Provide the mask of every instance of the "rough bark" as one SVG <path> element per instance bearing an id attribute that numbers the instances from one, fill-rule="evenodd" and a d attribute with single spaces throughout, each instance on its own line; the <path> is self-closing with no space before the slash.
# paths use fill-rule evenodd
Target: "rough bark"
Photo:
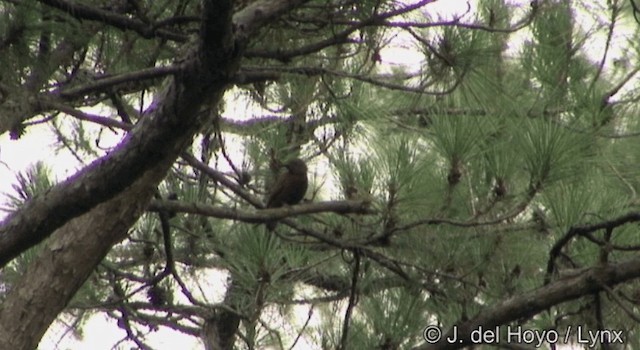
<path id="1" fill-rule="evenodd" d="M 456 325 L 457 337 L 459 341 L 447 342 L 446 340 L 454 335 L 454 329 L 445 332 L 439 342 L 432 344 L 425 344 L 415 348 L 415 350 L 458 349 L 473 344 L 470 338 L 471 332 L 480 328 L 487 329 L 500 325 L 504 325 L 516 320 L 533 316 L 544 311 L 553 306 L 561 303 L 604 290 L 606 286 L 612 286 L 640 276 L 640 255 L 621 263 L 597 267 L 581 271 L 573 276 L 563 278 L 535 290 L 513 297 L 495 305 L 489 307 L 470 320 L 462 322 Z"/>
<path id="2" fill-rule="evenodd" d="M 138 180 L 133 186 L 111 200 L 97 206 L 87 213 L 70 221 L 55 232 L 43 246 L 40 252 L 23 277 L 12 289 L 3 304 L 0 316 L 0 349 L 36 349 L 41 338 L 58 315 L 113 245 L 123 239 L 128 231 L 144 210 L 154 191 L 155 185 L 164 175 L 159 167 Z"/>
<path id="3" fill-rule="evenodd" d="M 45 239 L 52 232 L 71 219 L 86 212 L 96 205 L 110 199 L 130 185 L 146 171 L 160 162 L 167 160 L 175 160 L 202 125 L 197 113 L 201 105 L 206 102 L 216 103 L 222 95 L 228 81 L 227 77 L 232 76 L 238 58 L 234 50 L 231 33 L 230 14 L 227 20 L 210 21 L 208 25 L 226 27 L 217 31 L 205 29 L 203 37 L 213 47 L 197 50 L 183 64 L 182 71 L 169 79 L 162 93 L 156 97 L 154 105 L 144 118 L 111 153 L 97 160 L 70 178 L 54 187 L 48 192 L 29 201 L 19 210 L 8 216 L 0 226 L 0 267 L 4 265 L 23 251 Z"/>
<path id="4" fill-rule="evenodd" d="M 205 350 L 229 350 L 233 349 L 237 331 L 242 317 L 230 309 L 221 309 L 217 309 L 213 317 L 206 319 L 203 326 L 201 338 L 205 346 Z M 236 292 L 233 281 L 230 281 L 228 289 L 225 298 L 224 303 L 233 307 L 238 305 L 233 301 Z"/>
<path id="5" fill-rule="evenodd" d="M 132 183 L 146 171 L 163 159 L 175 159 L 178 152 L 184 149 L 202 123 L 197 112 L 205 102 L 215 106 L 238 69 L 239 58 L 251 35 L 270 20 L 304 2 L 300 0 L 258 1 L 235 16 L 232 22 L 232 1 L 205 2 L 204 23 L 198 45 L 183 61 L 180 71 L 171 78 L 149 112 L 111 153 L 97 160 L 70 178 L 56 186 L 46 193 L 31 200 L 0 223 L 0 267 L 5 265 L 23 251 L 41 242 L 54 231 L 69 220 L 86 212 L 98 204 L 110 199 Z"/>
<path id="6" fill-rule="evenodd" d="M 255 7 L 248 7 L 232 26 L 232 1 L 204 1 L 203 25 L 198 45 L 180 62 L 181 70 L 166 81 L 161 93 L 156 97 L 152 106 L 117 148 L 41 196 L 35 198 L 0 223 L 0 266 L 5 265 L 23 251 L 41 242 L 55 231 L 20 281 L 12 286 L 0 311 L 0 349 L 34 349 L 47 329 L 113 245 L 122 239 L 147 206 L 153 190 L 162 179 L 176 158 L 183 152 L 203 123 L 197 113 L 204 104 L 216 105 L 238 68 L 239 57 L 251 34 L 271 19 L 303 1 L 260 1 Z"/>

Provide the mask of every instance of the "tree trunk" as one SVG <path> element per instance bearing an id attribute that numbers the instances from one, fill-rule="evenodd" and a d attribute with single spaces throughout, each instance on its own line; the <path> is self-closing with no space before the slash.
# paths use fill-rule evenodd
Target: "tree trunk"
<path id="1" fill-rule="evenodd" d="M 97 264 L 105 257 L 112 245 L 122 240 L 144 210 L 155 189 L 155 184 L 164 177 L 164 167 L 153 172 L 148 173 L 127 190 L 109 201 L 99 205 L 87 213 L 70 221 L 55 232 L 44 245 L 24 276 L 12 289 L 4 303 L 0 315 L 0 349 L 32 350 L 37 348 L 40 340 L 51 324 L 92 272 Z"/>

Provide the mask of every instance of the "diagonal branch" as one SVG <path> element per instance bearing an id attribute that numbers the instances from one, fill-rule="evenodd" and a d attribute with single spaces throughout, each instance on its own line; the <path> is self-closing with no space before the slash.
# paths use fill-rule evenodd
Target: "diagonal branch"
<path id="1" fill-rule="evenodd" d="M 180 71 L 168 78 L 147 112 L 125 138 L 110 154 L 97 160 L 67 180 L 53 187 L 46 193 L 30 200 L 0 223 L 0 265 L 5 265 L 24 250 L 42 241 L 56 231 L 52 237 L 35 252 L 36 256 L 22 277 L 5 296 L 0 313 L 0 349 L 35 349 L 44 333 L 114 244 L 123 239 L 144 210 L 157 186 L 180 154 L 191 144 L 193 136 L 205 121 L 199 112 L 203 104 L 215 105 L 219 102 L 237 68 L 239 58 L 242 53 L 234 39 L 231 20 L 231 0 L 205 0 L 201 45 L 180 63 Z M 266 18 L 271 18 L 275 11 L 265 13 Z"/>
<path id="2" fill-rule="evenodd" d="M 205 102 L 213 104 L 219 101 L 238 67 L 241 43 L 236 43 L 233 34 L 231 18 L 231 3 L 227 4 L 227 15 L 222 14 L 222 2 L 205 1 L 205 17 L 210 19 L 203 22 L 200 51 L 190 52 L 185 60 L 179 64 L 179 72 L 169 77 L 147 113 L 118 146 L 109 154 L 95 161 L 65 181 L 60 183 L 45 193 L 26 202 L 22 208 L 6 217 L 0 224 L 0 267 L 5 265 L 23 251 L 39 243 L 67 221 L 86 212 L 96 205 L 108 200 L 124 190 L 149 169 L 161 163 L 168 170 L 177 157 L 187 146 L 205 121 L 198 112 Z M 279 1 L 272 7 L 264 8 L 263 18 L 272 18 L 297 1 Z M 244 23 L 245 34 L 258 30 L 260 26 Z"/>
<path id="3" fill-rule="evenodd" d="M 279 49 L 275 51 L 249 50 L 245 53 L 245 57 L 252 58 L 270 58 L 279 60 L 283 62 L 287 62 L 296 57 L 320 51 L 330 46 L 352 42 L 358 42 L 353 40 L 349 39 L 350 35 L 360 29 L 379 23 L 381 23 L 388 19 L 414 11 L 436 1 L 437 0 L 422 0 L 412 4 L 380 14 L 373 14 L 372 16 L 349 27 L 340 32 L 334 34 L 333 37 L 327 38 L 309 45 L 286 51 Z"/>
<path id="4" fill-rule="evenodd" d="M 470 337 L 471 332 L 480 328 L 489 329 L 496 326 L 505 324 L 523 318 L 527 318 L 542 312 L 555 305 L 587 295 L 602 291 L 606 286 L 610 286 L 640 277 L 640 254 L 622 263 L 595 267 L 573 276 L 555 281 L 542 287 L 513 297 L 495 305 L 488 307 L 470 320 L 459 322 L 454 329 L 449 330 L 438 342 L 431 344 L 423 344 L 413 350 L 459 349 L 472 343 Z M 457 330 L 457 341 L 447 343 L 447 338 L 452 338 Z"/>
<path id="5" fill-rule="evenodd" d="M 97 77 L 95 81 L 85 85 L 75 87 L 52 92 L 53 95 L 58 95 L 66 100 L 70 100 L 83 97 L 83 96 L 96 91 L 100 91 L 115 86 L 131 82 L 137 82 L 150 79 L 162 78 L 168 75 L 179 73 L 182 67 L 178 66 L 167 66 L 163 67 L 155 67 L 116 75 L 101 77 Z"/>

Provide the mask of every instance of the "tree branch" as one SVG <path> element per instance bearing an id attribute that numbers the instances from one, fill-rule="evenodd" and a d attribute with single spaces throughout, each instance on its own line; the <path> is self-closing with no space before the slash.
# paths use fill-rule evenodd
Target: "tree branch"
<path id="1" fill-rule="evenodd" d="M 240 53 L 233 37 L 231 18 L 221 14 L 219 3 L 214 6 L 208 0 L 204 16 L 212 16 L 203 22 L 201 51 L 191 52 L 184 61 L 179 64 L 180 70 L 168 80 L 147 113 L 136 126 L 112 152 L 96 161 L 65 181 L 55 186 L 46 193 L 29 201 L 19 210 L 9 215 L 0 225 L 0 267 L 4 265 L 24 250 L 40 242 L 56 229 L 72 218 L 84 213 L 99 203 L 108 200 L 129 186 L 147 170 L 159 163 L 163 163 L 167 169 L 189 143 L 204 121 L 198 112 L 204 102 L 214 103 L 220 99 L 236 70 Z M 281 1 L 275 6 L 266 8 L 262 23 L 280 13 L 290 4 L 301 2 Z M 245 22 L 245 34 L 257 30 L 259 26 Z"/>
<path id="2" fill-rule="evenodd" d="M 456 326 L 459 341 L 450 343 L 446 341 L 447 337 L 452 337 L 454 330 L 452 329 L 442 336 L 441 340 L 433 344 L 424 344 L 413 349 L 422 350 L 459 349 L 472 343 L 470 337 L 471 332 L 481 326 L 486 329 L 505 324 L 518 319 L 531 317 L 555 305 L 603 290 L 606 286 L 610 286 L 640 277 L 640 254 L 622 263 L 593 267 L 577 275 L 555 281 L 543 287 L 519 295 L 487 308 L 470 320 L 459 322 Z"/>
<path id="3" fill-rule="evenodd" d="M 221 98 L 237 68 L 240 52 L 234 38 L 230 13 L 220 13 L 221 9 L 231 10 L 231 2 L 206 0 L 200 51 L 191 51 L 179 65 L 179 71 L 168 79 L 150 107 L 140 121 L 114 150 L 40 196 L 34 197 L 0 223 L 0 266 L 5 265 L 23 251 L 42 241 L 56 231 L 43 247 L 20 280 L 12 288 L 4 300 L 0 314 L 0 349 L 34 349 L 51 323 L 62 310 L 113 245 L 122 239 L 144 210 L 157 186 L 176 159 L 192 141 L 193 136 L 204 122 L 198 110 L 206 102 L 214 106 Z M 263 23 L 284 10 L 280 7 L 279 12 L 266 12 Z M 258 26 L 249 25 L 250 30 L 258 30 Z M 16 322 L 17 314 L 21 322 Z"/>
<path id="4" fill-rule="evenodd" d="M 309 45 L 286 51 L 280 49 L 276 51 L 251 50 L 247 50 L 244 56 L 250 58 L 270 58 L 279 60 L 283 62 L 287 62 L 296 57 L 312 53 L 317 52 L 329 46 L 351 42 L 358 42 L 349 39 L 350 35 L 360 29 L 374 24 L 383 22 L 387 19 L 414 11 L 436 1 L 437 0 L 423 0 L 409 5 L 380 14 L 374 14 L 368 18 L 349 27 L 340 32 L 334 34 L 331 38 L 327 38 Z"/>
<path id="5" fill-rule="evenodd" d="M 156 37 L 167 39 L 179 42 L 186 42 L 189 36 L 157 28 L 157 25 L 145 23 L 139 20 L 134 20 L 129 17 L 83 4 L 74 3 L 62 0 L 38 0 L 44 4 L 56 8 L 67 13 L 71 16 L 78 19 L 96 21 L 107 24 L 113 27 L 123 30 L 130 30 L 134 31 L 144 38 L 149 39 Z"/>
<path id="6" fill-rule="evenodd" d="M 149 173 L 146 177 L 142 177 L 130 190 L 96 207 L 88 213 L 72 220 L 56 231 L 41 249 L 22 277 L 11 289 L 4 300 L 0 316 L 0 349 L 36 349 L 40 340 L 50 325 L 67 304 L 96 266 L 108 252 L 111 246 L 125 237 L 129 228 L 143 212 L 146 202 L 156 188 L 147 183 L 161 180 L 162 174 Z M 20 322 L 16 322 L 16 315 L 20 315 Z"/>
<path id="7" fill-rule="evenodd" d="M 169 200 L 152 200 L 149 205 L 148 210 L 160 212 L 164 211 L 196 214 L 224 219 L 228 219 L 251 223 L 263 223 L 292 216 L 324 212 L 333 212 L 343 214 L 369 214 L 373 213 L 366 201 L 334 201 L 311 203 L 306 203 L 298 205 L 281 207 L 281 208 L 264 209 L 251 212 L 237 209 L 231 209 L 224 207 L 216 207 L 210 205 Z"/>
<path id="8" fill-rule="evenodd" d="M 158 67 L 151 68 L 109 76 L 97 77 L 94 82 L 84 85 L 67 89 L 57 90 L 51 93 L 53 95 L 57 95 L 66 100 L 70 100 L 80 98 L 88 94 L 98 91 L 102 91 L 108 88 L 131 82 L 138 82 L 144 80 L 160 78 L 173 74 L 179 73 L 181 71 L 182 67 L 175 65 L 172 66 Z"/>
<path id="9" fill-rule="evenodd" d="M 545 278 L 545 282 L 549 282 L 555 269 L 555 260 L 560 254 L 563 248 L 575 237 L 581 235 L 586 235 L 593 232 L 604 229 L 613 229 L 631 222 L 635 222 L 640 221 L 640 212 L 632 212 L 611 220 L 583 226 L 577 226 L 570 228 L 568 232 L 556 242 L 550 251 L 550 256 L 547 265 L 547 269 Z"/>

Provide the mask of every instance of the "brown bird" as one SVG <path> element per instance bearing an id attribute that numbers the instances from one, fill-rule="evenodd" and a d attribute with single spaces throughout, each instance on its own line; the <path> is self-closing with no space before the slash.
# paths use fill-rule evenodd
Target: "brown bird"
<path id="1" fill-rule="evenodd" d="M 268 198 L 266 208 L 277 208 L 286 205 L 293 205 L 298 203 L 303 199 L 308 187 L 307 168 L 305 162 L 297 158 L 291 160 L 283 165 L 288 170 L 280 174 L 273 187 Z M 274 229 L 277 223 L 276 221 L 267 222 L 267 228 L 270 232 Z"/>

